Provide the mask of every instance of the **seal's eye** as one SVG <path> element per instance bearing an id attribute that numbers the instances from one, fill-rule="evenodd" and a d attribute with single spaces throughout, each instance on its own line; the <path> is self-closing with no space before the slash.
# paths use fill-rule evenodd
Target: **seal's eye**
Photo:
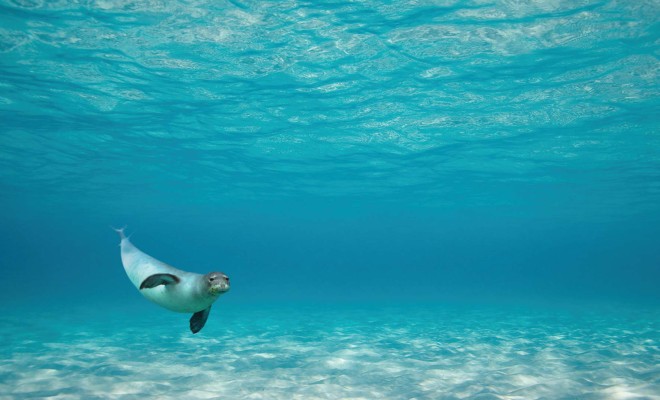
<path id="1" fill-rule="evenodd" d="M 210 276 L 209 281 L 211 281 L 211 282 L 215 280 L 215 277 L 211 277 Z"/>

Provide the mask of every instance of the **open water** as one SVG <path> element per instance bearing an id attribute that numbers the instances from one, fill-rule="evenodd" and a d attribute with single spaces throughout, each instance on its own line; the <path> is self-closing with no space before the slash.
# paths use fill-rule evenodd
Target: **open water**
<path id="1" fill-rule="evenodd" d="M 429 0 L 355 1 L 146 1 L 0 0 L 0 399 L 660 399 L 660 30 L 658 1 Z M 188 315 L 173 313 L 146 301 L 125 277 L 113 226 L 125 226 L 136 246 L 162 261 L 194 272 L 225 271 L 233 288 L 216 302 L 204 330 L 194 335 L 188 330 Z"/>

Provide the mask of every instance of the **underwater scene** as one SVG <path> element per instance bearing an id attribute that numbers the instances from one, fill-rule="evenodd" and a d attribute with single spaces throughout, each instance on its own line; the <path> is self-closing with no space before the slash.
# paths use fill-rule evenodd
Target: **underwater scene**
<path id="1" fill-rule="evenodd" d="M 509 399 L 660 399 L 660 3 L 656 0 L 387 0 L 256 1 L 248 0 L 0 0 L 0 399 Z"/>

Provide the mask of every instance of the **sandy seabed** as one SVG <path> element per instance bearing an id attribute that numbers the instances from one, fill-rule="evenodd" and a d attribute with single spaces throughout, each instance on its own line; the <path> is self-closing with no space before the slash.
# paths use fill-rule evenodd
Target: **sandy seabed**
<path id="1" fill-rule="evenodd" d="M 75 309 L 64 315 L 51 311 L 5 312 L 0 320 L 0 399 L 44 398 L 63 399 L 411 399 L 660 399 L 660 311 L 563 311 L 430 306 L 388 307 L 287 307 L 216 306 L 203 332 L 193 336 L 187 329 L 188 317 L 152 307 L 139 310 L 91 310 Z"/>

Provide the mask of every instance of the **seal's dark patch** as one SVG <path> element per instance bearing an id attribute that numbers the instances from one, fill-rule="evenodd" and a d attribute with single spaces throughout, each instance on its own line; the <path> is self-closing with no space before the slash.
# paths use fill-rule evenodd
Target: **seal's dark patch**
<path id="1" fill-rule="evenodd" d="M 165 285 L 179 283 L 180 279 L 176 276 L 172 274 L 155 274 L 150 276 L 143 281 L 140 286 L 140 290 L 147 288 L 153 288 L 160 285 Z"/>

